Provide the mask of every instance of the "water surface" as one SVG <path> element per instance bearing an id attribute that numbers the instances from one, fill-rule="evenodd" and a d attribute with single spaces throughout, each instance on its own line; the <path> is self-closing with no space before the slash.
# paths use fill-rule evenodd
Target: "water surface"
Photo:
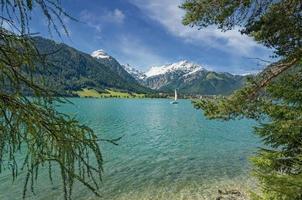
<path id="1" fill-rule="evenodd" d="M 103 143 L 101 145 L 105 159 L 103 185 L 101 191 L 103 199 L 135 200 L 150 199 L 214 199 L 218 188 L 237 187 L 244 187 L 248 185 L 249 167 L 248 158 L 256 149 L 259 145 L 258 140 L 252 133 L 253 121 L 245 120 L 225 122 L 206 120 L 201 111 L 195 110 L 189 100 L 181 100 L 178 105 L 172 105 L 165 99 L 70 99 L 75 105 L 63 105 L 59 109 L 64 112 L 76 116 L 82 122 L 88 124 L 98 133 L 99 137 L 107 139 L 124 136 L 119 142 L 119 146 Z M 4 173 L 0 175 L 0 200 L 21 199 L 23 183 L 23 179 L 20 178 L 13 184 L 9 174 Z M 39 180 L 40 185 L 36 187 L 36 195 L 30 195 L 28 199 L 63 199 L 61 185 L 52 186 L 42 171 Z M 82 186 L 76 185 L 74 191 L 74 199 L 98 199 Z"/>

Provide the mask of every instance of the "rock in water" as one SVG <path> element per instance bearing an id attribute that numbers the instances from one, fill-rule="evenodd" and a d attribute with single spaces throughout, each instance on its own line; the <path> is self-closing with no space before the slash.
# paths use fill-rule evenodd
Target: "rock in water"
<path id="1" fill-rule="evenodd" d="M 220 190 L 219 188 L 218 192 L 219 196 L 215 199 L 218 200 L 247 200 L 247 197 L 242 193 L 238 190 L 234 189 L 230 190 Z"/>

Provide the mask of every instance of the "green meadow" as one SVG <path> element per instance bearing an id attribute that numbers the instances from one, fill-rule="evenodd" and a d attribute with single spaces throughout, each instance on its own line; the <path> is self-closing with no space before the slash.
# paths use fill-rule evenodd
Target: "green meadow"
<path id="1" fill-rule="evenodd" d="M 88 98 L 145 98 L 145 94 L 141 94 L 135 93 L 126 92 L 110 89 L 106 89 L 102 92 L 96 91 L 98 90 L 85 88 L 83 89 L 74 93 L 78 95 L 78 96 Z"/>

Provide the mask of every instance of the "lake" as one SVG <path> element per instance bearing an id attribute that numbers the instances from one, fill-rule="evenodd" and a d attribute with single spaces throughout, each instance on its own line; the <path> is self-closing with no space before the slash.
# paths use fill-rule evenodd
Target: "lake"
<path id="1" fill-rule="evenodd" d="M 175 105 L 169 104 L 170 100 L 164 99 L 85 99 L 75 98 L 71 100 L 75 105 L 63 105 L 59 109 L 64 112 L 76 116 L 80 121 L 89 125 L 98 133 L 99 137 L 106 139 L 122 137 L 118 146 L 106 143 L 100 143 L 105 161 L 103 183 L 101 194 L 105 200 L 114 199 L 118 200 L 169 199 L 214 199 L 219 188 L 239 187 L 243 189 L 252 185 L 253 181 L 249 179 L 250 168 L 248 159 L 256 150 L 260 144 L 258 139 L 252 133 L 252 127 L 256 122 L 245 120 L 225 122 L 219 121 L 210 121 L 205 118 L 200 110 L 195 110 L 189 100 L 180 100 L 179 104 Z M 0 200 L 21 199 L 24 180 L 20 177 L 13 184 L 11 177 L 7 171 L 0 175 Z M 64 199 L 60 185 L 51 185 L 43 170 L 39 179 L 39 184 L 36 188 L 36 195 L 29 194 L 28 199 Z M 73 199 L 99 199 L 81 185 L 75 185 Z"/>

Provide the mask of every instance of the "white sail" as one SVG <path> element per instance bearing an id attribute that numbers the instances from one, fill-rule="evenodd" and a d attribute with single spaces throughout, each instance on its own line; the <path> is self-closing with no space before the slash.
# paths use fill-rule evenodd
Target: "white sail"
<path id="1" fill-rule="evenodd" d="M 175 94 L 174 101 L 170 102 L 172 104 L 178 104 L 177 99 L 177 90 L 175 88 Z"/>

